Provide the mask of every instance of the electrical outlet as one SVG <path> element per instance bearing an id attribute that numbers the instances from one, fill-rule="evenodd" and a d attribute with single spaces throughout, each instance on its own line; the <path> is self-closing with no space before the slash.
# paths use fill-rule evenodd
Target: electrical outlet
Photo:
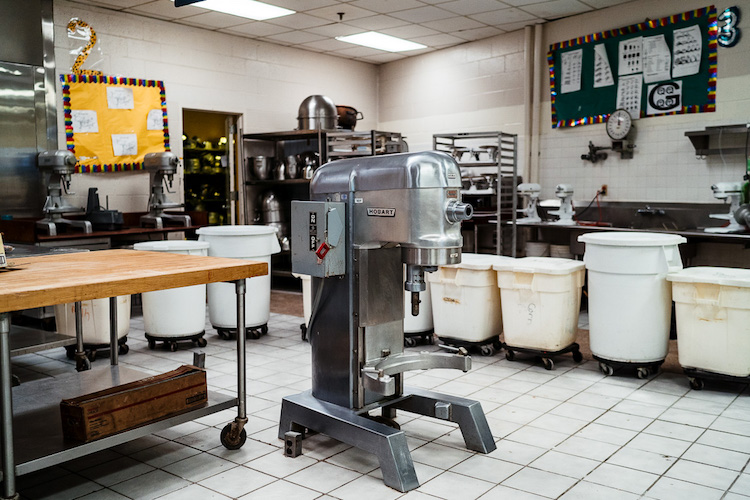
<path id="1" fill-rule="evenodd" d="M 600 189 L 600 195 L 602 196 L 606 196 L 608 187 L 606 184 L 603 184 Z"/>

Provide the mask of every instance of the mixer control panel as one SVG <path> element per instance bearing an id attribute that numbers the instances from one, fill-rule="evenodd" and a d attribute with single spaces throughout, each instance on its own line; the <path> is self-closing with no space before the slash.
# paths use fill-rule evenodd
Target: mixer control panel
<path id="1" fill-rule="evenodd" d="M 345 203 L 338 202 L 292 201 L 292 269 L 294 273 L 303 274 L 322 278 L 343 275 L 346 269 L 345 256 Z"/>

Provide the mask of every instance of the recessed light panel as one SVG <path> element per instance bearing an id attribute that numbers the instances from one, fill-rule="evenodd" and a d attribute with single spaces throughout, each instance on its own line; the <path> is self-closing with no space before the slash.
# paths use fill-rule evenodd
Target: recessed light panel
<path id="1" fill-rule="evenodd" d="M 376 49 L 392 52 L 400 52 L 421 49 L 427 47 L 425 45 L 384 34 L 371 31 L 352 35 L 336 37 L 337 40 L 364 46 Z"/>
<path id="2" fill-rule="evenodd" d="M 197 7 L 220 12 L 259 21 L 281 17 L 295 13 L 295 11 L 275 6 L 254 0 L 203 0 L 190 5 Z"/>

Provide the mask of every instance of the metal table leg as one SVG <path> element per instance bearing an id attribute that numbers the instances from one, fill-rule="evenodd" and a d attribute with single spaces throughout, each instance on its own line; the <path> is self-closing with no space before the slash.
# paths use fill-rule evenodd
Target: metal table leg
<path id="1" fill-rule="evenodd" d="M 76 350 L 75 354 L 76 368 L 77 371 L 84 371 L 90 369 L 90 362 L 84 351 L 83 339 L 82 308 L 81 301 L 76 301 L 74 305 L 76 336 Z"/>
<path id="2" fill-rule="evenodd" d="M 117 301 L 118 297 L 109 297 L 110 330 L 110 361 L 111 365 L 118 365 L 118 329 L 117 306 Z"/>
<path id="3" fill-rule="evenodd" d="M 238 415 L 232 423 L 226 425 L 221 433 L 221 441 L 224 446 L 229 449 L 238 449 L 242 447 L 246 440 L 246 432 L 243 427 L 248 422 L 246 411 L 246 371 L 245 346 L 246 342 L 245 331 L 245 301 L 246 285 L 245 278 L 234 282 L 236 287 L 237 321 L 237 370 L 238 384 L 237 389 Z"/>
<path id="4" fill-rule="evenodd" d="M 10 328 L 10 313 L 0 313 L 0 406 L 1 410 L 0 421 L 2 428 L 0 434 L 2 449 L 3 499 L 17 498 L 15 479 L 15 463 L 13 437 L 12 385 L 9 336 Z"/>

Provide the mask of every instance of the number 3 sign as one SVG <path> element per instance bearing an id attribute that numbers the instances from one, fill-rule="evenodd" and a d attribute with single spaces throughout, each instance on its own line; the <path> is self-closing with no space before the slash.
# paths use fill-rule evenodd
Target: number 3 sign
<path id="1" fill-rule="evenodd" d="M 719 28 L 718 43 L 723 47 L 732 47 L 737 44 L 741 36 L 740 29 L 737 27 L 740 19 L 740 13 L 737 6 L 726 8 L 718 17 L 718 23 L 724 23 L 724 25 Z"/>

